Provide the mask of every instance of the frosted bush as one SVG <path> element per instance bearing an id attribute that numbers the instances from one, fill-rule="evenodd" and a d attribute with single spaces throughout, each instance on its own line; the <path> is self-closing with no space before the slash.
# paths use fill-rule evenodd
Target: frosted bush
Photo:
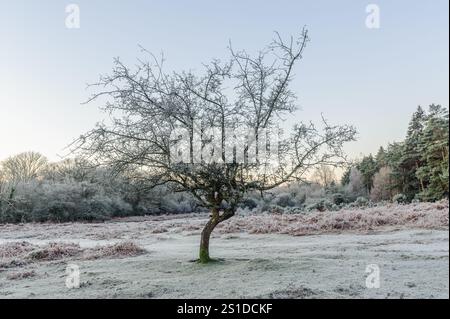
<path id="1" fill-rule="evenodd" d="M 356 167 L 352 167 L 350 173 L 349 182 L 347 186 L 346 184 L 345 190 L 346 194 L 350 197 L 350 201 L 352 201 L 358 197 L 362 196 L 366 194 L 365 185 L 364 187 L 363 177 L 361 173 Z"/>
<path id="2" fill-rule="evenodd" d="M 339 193 L 334 193 L 333 195 L 332 193 L 332 198 L 333 204 L 338 206 L 339 205 L 343 204 L 347 201 L 344 195 L 345 194 Z"/>
<path id="3" fill-rule="evenodd" d="M 392 199 L 394 203 L 401 204 L 407 203 L 407 199 L 406 195 L 405 195 L 401 193 L 399 194 L 394 195 L 393 199 Z"/>
<path id="4" fill-rule="evenodd" d="M 239 205 L 239 207 L 243 209 L 247 209 L 251 210 L 257 207 L 259 203 L 259 201 L 253 198 L 249 197 L 246 197 Z"/>
<path id="5" fill-rule="evenodd" d="M 387 167 L 381 167 L 379 171 L 374 175 L 373 180 L 373 186 L 371 190 L 370 195 L 371 200 L 377 201 L 384 200 L 390 200 L 392 196 L 392 190 L 395 184 L 392 177 L 393 172 L 391 168 Z"/>
<path id="6" fill-rule="evenodd" d="M 333 206 L 333 203 L 329 200 L 325 198 L 323 199 L 321 199 L 317 200 L 310 204 L 305 207 L 305 210 L 310 211 L 322 211 L 331 210 Z"/>
<path id="7" fill-rule="evenodd" d="M 171 213 L 176 214 L 191 213 L 197 210 L 197 203 L 195 199 L 190 195 L 186 193 L 176 193 L 172 194 L 169 194 L 163 197 L 160 206 L 160 211 L 164 213 Z"/>
<path id="8" fill-rule="evenodd" d="M 10 211 L 4 212 L 0 215 L 0 222 L 53 221 L 59 222 L 81 220 L 103 220 L 108 219 L 114 216 L 123 216 L 130 215 L 132 211 L 131 205 L 127 203 L 117 194 L 106 194 L 103 189 L 97 185 L 84 182 L 50 182 L 46 181 L 42 182 L 19 183 L 17 187 L 17 193 L 11 201 Z"/>
<path id="9" fill-rule="evenodd" d="M 341 207 L 339 205 L 333 204 L 331 208 L 332 211 L 337 211 L 341 209 Z"/>
<path id="10" fill-rule="evenodd" d="M 277 196 L 275 200 L 275 204 L 281 207 L 291 207 L 295 206 L 295 203 L 291 197 L 291 195 L 290 194 L 282 193 Z"/>
<path id="11" fill-rule="evenodd" d="M 296 205 L 300 206 L 304 205 L 304 204 L 306 200 L 306 194 L 302 193 L 303 194 L 296 194 L 293 199 L 296 204 Z"/>
<path id="12" fill-rule="evenodd" d="M 305 212 L 302 207 L 288 207 L 284 209 L 284 213 L 287 214 L 300 214 Z"/>
<path id="13" fill-rule="evenodd" d="M 369 205 L 369 202 L 367 198 L 361 196 L 357 198 L 355 202 L 355 205 L 359 207 L 365 207 Z"/>
<path id="14" fill-rule="evenodd" d="M 323 211 L 327 210 L 334 211 L 338 210 L 345 206 L 350 200 L 349 196 L 346 193 L 344 187 L 337 185 L 331 185 L 325 188 L 317 183 L 293 183 L 276 188 L 266 193 L 262 199 L 261 195 L 256 193 L 248 194 L 239 208 L 247 208 L 254 213 L 261 213 L 275 211 L 283 211 L 286 213 L 310 211 L 318 210 Z"/>

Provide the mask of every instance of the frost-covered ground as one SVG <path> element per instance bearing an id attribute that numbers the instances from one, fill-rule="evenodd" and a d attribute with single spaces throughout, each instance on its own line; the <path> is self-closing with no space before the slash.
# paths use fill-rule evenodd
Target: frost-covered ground
<path id="1" fill-rule="evenodd" d="M 181 215 L 119 219 L 103 223 L 91 223 L 0 225 L 0 298 L 249 298 L 449 298 L 449 256 L 448 201 L 433 204 L 395 205 L 360 210 L 314 213 L 303 215 L 276 215 L 272 214 L 236 216 L 214 231 L 211 246 L 212 256 L 220 258 L 218 262 L 202 265 L 193 262 L 197 254 L 200 229 L 207 219 L 206 215 Z M 65 284 L 67 264 L 77 264 L 80 270 L 80 288 L 68 289 Z M 380 288 L 366 288 L 366 266 L 375 263 L 380 269 Z"/>

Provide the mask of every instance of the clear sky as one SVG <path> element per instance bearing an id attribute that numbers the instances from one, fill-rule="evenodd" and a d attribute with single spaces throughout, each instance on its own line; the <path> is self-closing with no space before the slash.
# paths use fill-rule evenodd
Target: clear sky
<path id="1" fill-rule="evenodd" d="M 32 150 L 40 152 L 56 161 L 66 145 L 103 118 L 96 105 L 80 105 L 89 96 L 85 84 L 97 81 L 99 73 L 108 73 L 111 69 L 113 57 L 120 56 L 126 63 L 133 63 L 139 55 L 138 44 L 155 53 L 164 52 L 169 67 L 176 70 L 189 69 L 201 69 L 201 63 L 227 56 L 226 46 L 231 38 L 234 47 L 247 49 L 252 53 L 271 41 L 274 29 L 285 35 L 295 34 L 305 25 L 309 28 L 311 39 L 303 59 L 295 70 L 296 76 L 293 86 L 302 109 L 289 121 L 319 119 L 321 113 L 332 122 L 355 124 L 359 132 L 359 140 L 347 147 L 348 153 L 354 157 L 376 151 L 380 146 L 403 138 L 411 114 L 419 104 L 425 106 L 436 102 L 448 108 L 449 98 L 449 15 L 448 0 L 418 1 L 405 0 L 385 1 L 336 0 L 220 1 L 116 1 L 110 0 L 62 1 L 0 0 L 0 159 L 22 151 Z M 69 29 L 65 27 L 66 5 L 76 3 L 80 9 L 80 29 Z M 366 7 L 371 2 L 380 7 L 380 29 L 366 28 Z"/>

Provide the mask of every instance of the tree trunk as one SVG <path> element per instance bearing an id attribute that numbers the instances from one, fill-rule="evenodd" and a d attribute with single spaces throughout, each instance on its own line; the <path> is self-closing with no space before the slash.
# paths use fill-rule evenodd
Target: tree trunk
<path id="1" fill-rule="evenodd" d="M 226 209 L 220 216 L 219 209 L 218 205 L 212 208 L 210 218 L 203 229 L 201 235 L 200 247 L 199 252 L 199 263 L 207 263 L 211 261 L 209 253 L 209 243 L 211 234 L 215 227 L 220 223 L 232 217 L 235 213 L 235 209 L 234 205 L 231 209 Z M 213 196 L 216 200 L 216 204 L 222 201 L 221 197 L 218 193 Z"/>
<path id="2" fill-rule="evenodd" d="M 218 223 L 218 222 L 214 216 L 207 222 L 207 223 L 202 231 L 201 236 L 200 246 L 199 257 L 199 262 L 202 263 L 207 263 L 212 260 L 211 259 L 209 255 L 209 246 L 210 236 L 215 227 Z"/>

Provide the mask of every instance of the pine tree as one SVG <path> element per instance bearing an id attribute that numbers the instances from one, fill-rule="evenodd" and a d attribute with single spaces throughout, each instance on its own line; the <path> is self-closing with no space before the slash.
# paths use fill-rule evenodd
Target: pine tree
<path id="1" fill-rule="evenodd" d="M 383 166 L 384 168 L 387 164 L 387 155 L 385 150 L 381 145 L 376 155 L 375 159 L 378 172 Z"/>
<path id="2" fill-rule="evenodd" d="M 386 158 L 387 166 L 391 168 L 392 184 L 392 188 L 395 193 L 401 193 L 404 191 L 404 187 L 407 174 L 404 168 L 399 165 L 401 161 L 404 148 L 404 142 L 397 142 L 395 143 L 389 144 L 386 154 Z"/>
<path id="3" fill-rule="evenodd" d="M 420 147 L 419 146 L 419 141 L 423 134 L 424 127 L 426 120 L 426 114 L 420 105 L 413 115 L 408 127 L 407 134 L 405 141 L 403 144 L 402 153 L 397 164 L 398 168 L 397 172 L 402 172 L 402 179 L 401 192 L 406 196 L 408 200 L 412 200 L 415 196 L 415 195 L 424 190 L 425 186 L 424 180 L 416 174 L 417 170 L 423 165 Z"/>
<path id="4" fill-rule="evenodd" d="M 377 171 L 377 164 L 374 159 L 371 153 L 367 156 L 365 156 L 357 166 L 358 169 L 361 173 L 363 177 L 363 182 L 367 193 L 370 193 L 373 183 L 373 177 Z"/>
<path id="5" fill-rule="evenodd" d="M 350 181 L 350 175 L 352 167 L 353 166 L 349 166 L 344 172 L 341 178 L 341 180 L 340 182 L 342 186 L 348 185 Z"/>
<path id="6" fill-rule="evenodd" d="M 423 165 L 417 170 L 416 174 L 419 179 L 423 181 L 426 185 L 419 195 L 422 200 L 436 200 L 449 196 L 449 119 L 448 110 L 438 105 L 431 104 L 428 116 L 424 130 L 418 141 L 418 145 L 419 151 Z"/>

